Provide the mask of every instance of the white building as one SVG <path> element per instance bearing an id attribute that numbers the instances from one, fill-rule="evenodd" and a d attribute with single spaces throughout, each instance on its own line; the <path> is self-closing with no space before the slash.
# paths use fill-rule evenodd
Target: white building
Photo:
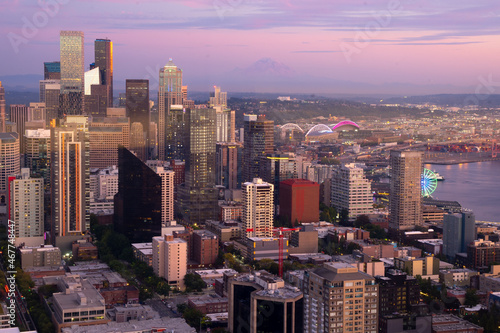
<path id="1" fill-rule="evenodd" d="M 14 221 L 16 246 L 25 243 L 30 246 L 44 244 L 43 236 L 44 228 L 44 183 L 43 178 L 30 178 L 30 168 L 22 168 L 20 176 L 16 179 L 11 181 L 10 186 L 10 192 L 9 219 Z"/>
<path id="2" fill-rule="evenodd" d="M 187 263 L 188 259 L 187 254 L 187 241 L 177 238 L 175 238 L 171 235 L 166 235 L 162 237 L 161 236 L 153 237 L 152 242 L 153 256 L 152 261 L 154 273 L 163 278 L 172 286 L 180 289 L 184 289 L 184 277 L 187 273 Z"/>
<path id="3" fill-rule="evenodd" d="M 274 202 L 273 198 L 274 190 L 274 185 L 266 182 L 259 178 L 254 178 L 252 182 L 246 182 L 242 185 L 243 207 L 242 221 L 247 230 L 251 228 L 251 231 L 247 231 L 247 237 L 271 237 L 273 230 Z"/>
<path id="4" fill-rule="evenodd" d="M 96 200 L 113 200 L 114 196 L 118 191 L 118 168 L 115 166 L 110 166 L 112 167 L 100 169 L 90 175 L 90 188 L 92 193 L 91 196 Z"/>
<path id="5" fill-rule="evenodd" d="M 331 180 L 331 204 L 339 213 L 343 210 L 348 210 L 348 215 L 350 220 L 354 220 L 357 216 L 364 214 L 366 215 L 372 213 L 373 209 L 373 195 L 371 189 L 371 183 L 365 176 L 362 168 L 355 164 L 351 163 L 352 164 L 346 164 L 334 170 Z"/>

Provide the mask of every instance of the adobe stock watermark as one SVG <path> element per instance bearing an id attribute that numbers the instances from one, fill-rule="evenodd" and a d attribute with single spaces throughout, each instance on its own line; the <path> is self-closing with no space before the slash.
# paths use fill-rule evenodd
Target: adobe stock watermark
<path id="1" fill-rule="evenodd" d="M 221 21 L 223 21 L 225 17 L 228 13 L 232 12 L 243 4 L 249 4 L 253 3 L 262 2 L 262 0 L 216 0 L 213 2 L 213 6 L 215 10 Z"/>
<path id="2" fill-rule="evenodd" d="M 471 105 L 479 106 L 481 101 L 487 100 L 489 96 L 496 93 L 500 93 L 500 81 L 493 81 L 493 74 L 490 73 L 487 78 L 481 76 L 477 77 L 479 82 L 476 87 L 473 95 L 467 96 L 464 101 L 464 107 Z"/>
<path id="3" fill-rule="evenodd" d="M 54 18 L 59 12 L 62 5 L 68 4 L 71 0 L 37 0 L 38 6 L 41 8 L 30 17 L 24 16 L 21 19 L 22 22 L 21 33 L 9 32 L 7 35 L 12 48 L 16 54 L 19 53 L 20 46 L 27 43 L 38 35 L 39 30 L 47 26 L 51 18 Z"/>
<path id="4" fill-rule="evenodd" d="M 386 9 L 376 12 L 372 15 L 373 19 L 366 23 L 363 29 L 357 31 L 352 41 L 353 42 L 342 42 L 339 46 L 342 53 L 343 53 L 347 63 L 351 63 L 353 56 L 361 53 L 361 51 L 371 44 L 374 38 L 380 34 L 383 28 L 387 28 L 393 20 L 394 16 L 402 11 L 403 6 L 400 0 L 390 0 L 387 5 Z M 404 2 L 409 2 L 412 0 L 408 0 Z"/>

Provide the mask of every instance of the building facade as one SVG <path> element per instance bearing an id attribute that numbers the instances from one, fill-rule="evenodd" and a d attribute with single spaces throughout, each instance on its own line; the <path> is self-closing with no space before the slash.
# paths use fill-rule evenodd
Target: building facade
<path id="1" fill-rule="evenodd" d="M 338 169 L 334 169 L 331 181 L 331 204 L 339 213 L 346 210 L 349 220 L 355 220 L 357 216 L 370 214 L 373 210 L 373 196 L 370 181 L 365 177 L 363 169 L 357 165 L 352 163 L 340 166 Z"/>
<path id="2" fill-rule="evenodd" d="M 60 31 L 60 58 L 61 80 L 59 119 L 66 115 L 81 115 L 84 109 L 84 33 L 80 31 Z"/>
<path id="3" fill-rule="evenodd" d="M 390 151 L 390 163 L 391 169 L 390 174 L 391 178 L 390 183 L 390 194 L 389 198 L 390 204 L 390 213 L 389 228 L 397 230 L 411 230 L 418 226 L 422 225 L 421 190 L 422 158 L 422 152 L 414 151 Z"/>
<path id="4" fill-rule="evenodd" d="M 348 331 L 378 333 L 379 297 L 379 287 L 373 277 L 365 273 L 360 272 L 356 267 L 342 263 L 325 263 L 323 267 L 305 272 L 303 289 L 305 301 L 304 322 L 304 332 L 343 332 Z"/>
<path id="5" fill-rule="evenodd" d="M 247 230 L 246 235 L 249 237 L 271 237 L 272 233 L 274 213 L 274 204 L 273 200 L 274 196 L 274 185 L 264 182 L 261 178 L 256 178 L 251 182 L 247 182 L 242 185 L 243 207 L 242 221 Z"/>
<path id="6" fill-rule="evenodd" d="M 305 222 L 319 222 L 319 192 L 320 188 L 319 184 L 303 179 L 290 179 L 283 181 L 279 184 L 280 188 L 280 216 L 284 216 L 294 226 L 296 222 L 300 223 Z"/>

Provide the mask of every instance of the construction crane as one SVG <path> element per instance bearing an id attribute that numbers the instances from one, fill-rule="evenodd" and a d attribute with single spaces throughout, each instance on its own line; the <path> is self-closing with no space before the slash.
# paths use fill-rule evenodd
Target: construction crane
<path id="1" fill-rule="evenodd" d="M 283 268 L 284 252 L 283 248 L 284 236 L 283 232 L 286 231 L 298 231 L 301 229 L 299 228 L 290 228 L 278 227 L 280 228 L 275 228 L 273 229 L 273 233 L 278 233 L 279 258 L 279 275 L 282 279 L 283 275 Z M 248 228 L 247 227 L 246 232 L 252 232 L 260 230 L 270 230 L 267 228 Z"/>
<path id="2" fill-rule="evenodd" d="M 278 232 L 279 255 L 279 275 L 281 279 L 283 276 L 283 250 L 283 246 L 284 238 L 283 231 L 297 231 L 301 229 L 299 228 L 285 228 L 282 227 L 278 228 L 274 228 L 273 230 L 274 232 Z"/>

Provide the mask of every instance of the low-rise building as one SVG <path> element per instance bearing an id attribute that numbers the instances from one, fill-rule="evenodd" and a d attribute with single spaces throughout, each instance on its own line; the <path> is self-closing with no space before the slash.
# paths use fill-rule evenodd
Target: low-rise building
<path id="1" fill-rule="evenodd" d="M 472 333 L 483 333 L 484 329 L 483 328 L 463 319 L 453 315 L 447 314 L 443 314 L 441 315 L 434 315 L 432 318 L 432 333 L 465 333 L 463 332 Z"/>
<path id="2" fill-rule="evenodd" d="M 27 268 L 33 267 L 48 266 L 59 266 L 61 263 L 61 251 L 58 247 L 54 247 L 51 245 L 43 245 L 39 247 L 24 247 L 20 249 L 21 261 L 21 267 L 23 270 Z"/>
<path id="3" fill-rule="evenodd" d="M 209 266 L 214 264 L 218 256 L 219 252 L 219 240 L 215 234 L 207 230 L 194 230 L 192 236 L 193 250 L 192 255 L 192 259 L 197 262 L 201 266 Z"/>
<path id="4" fill-rule="evenodd" d="M 439 278 L 440 282 L 444 284 L 446 287 L 463 286 L 469 286 L 471 277 L 479 275 L 478 271 L 473 271 L 469 269 L 450 269 L 446 270 L 441 270 L 439 273 Z"/>
<path id="5" fill-rule="evenodd" d="M 233 220 L 228 220 L 223 222 L 215 221 L 209 221 L 211 220 L 205 222 L 205 229 L 215 234 L 220 241 L 222 243 L 234 240 L 235 239 L 241 238 L 244 233 L 242 233 L 243 228 L 241 222 Z"/>
<path id="6" fill-rule="evenodd" d="M 398 258 L 394 258 L 394 268 L 398 269 L 408 273 L 410 275 L 415 277 L 419 275 L 423 278 L 430 278 L 437 281 L 439 278 L 439 265 L 440 261 L 437 257 L 428 256 L 430 257 L 416 258 L 412 257 Z"/>
<path id="7" fill-rule="evenodd" d="M 223 297 L 211 295 L 201 297 L 192 297 L 188 298 L 188 306 L 197 310 L 198 310 L 204 314 L 220 313 L 228 311 L 228 297 Z"/>
<path id="8" fill-rule="evenodd" d="M 106 324 L 109 320 L 105 318 L 105 301 L 96 288 L 91 283 L 77 275 L 70 274 L 60 277 L 51 277 L 52 281 L 56 283 L 60 293 L 54 293 L 49 300 L 52 304 L 52 320 L 58 333 L 65 327 L 70 327 L 74 325 L 89 326 L 87 325 Z"/>
<path id="9" fill-rule="evenodd" d="M 153 254 L 152 256 L 153 247 L 152 243 L 133 243 L 132 246 L 134 257 L 135 258 L 148 264 L 148 266 L 152 266 L 152 264 Z"/>
<path id="10" fill-rule="evenodd" d="M 98 260 L 98 247 L 93 244 L 84 238 L 83 240 L 78 240 L 72 243 L 72 247 L 73 259 L 77 261 L 81 261 Z"/>
<path id="11" fill-rule="evenodd" d="M 279 260 L 279 244 L 280 240 L 279 238 L 273 237 L 249 237 L 247 240 L 247 258 L 251 261 L 255 260 L 258 261 L 262 259 L 266 259 Z M 287 238 L 282 238 L 281 240 L 283 243 L 283 258 L 286 259 L 288 258 L 289 250 L 289 242 Z"/>
<path id="12" fill-rule="evenodd" d="M 418 240 L 418 244 L 416 244 L 422 248 L 424 252 L 435 255 L 438 255 L 442 253 L 443 245 L 443 240 L 441 239 L 427 239 L 423 240 Z"/>

